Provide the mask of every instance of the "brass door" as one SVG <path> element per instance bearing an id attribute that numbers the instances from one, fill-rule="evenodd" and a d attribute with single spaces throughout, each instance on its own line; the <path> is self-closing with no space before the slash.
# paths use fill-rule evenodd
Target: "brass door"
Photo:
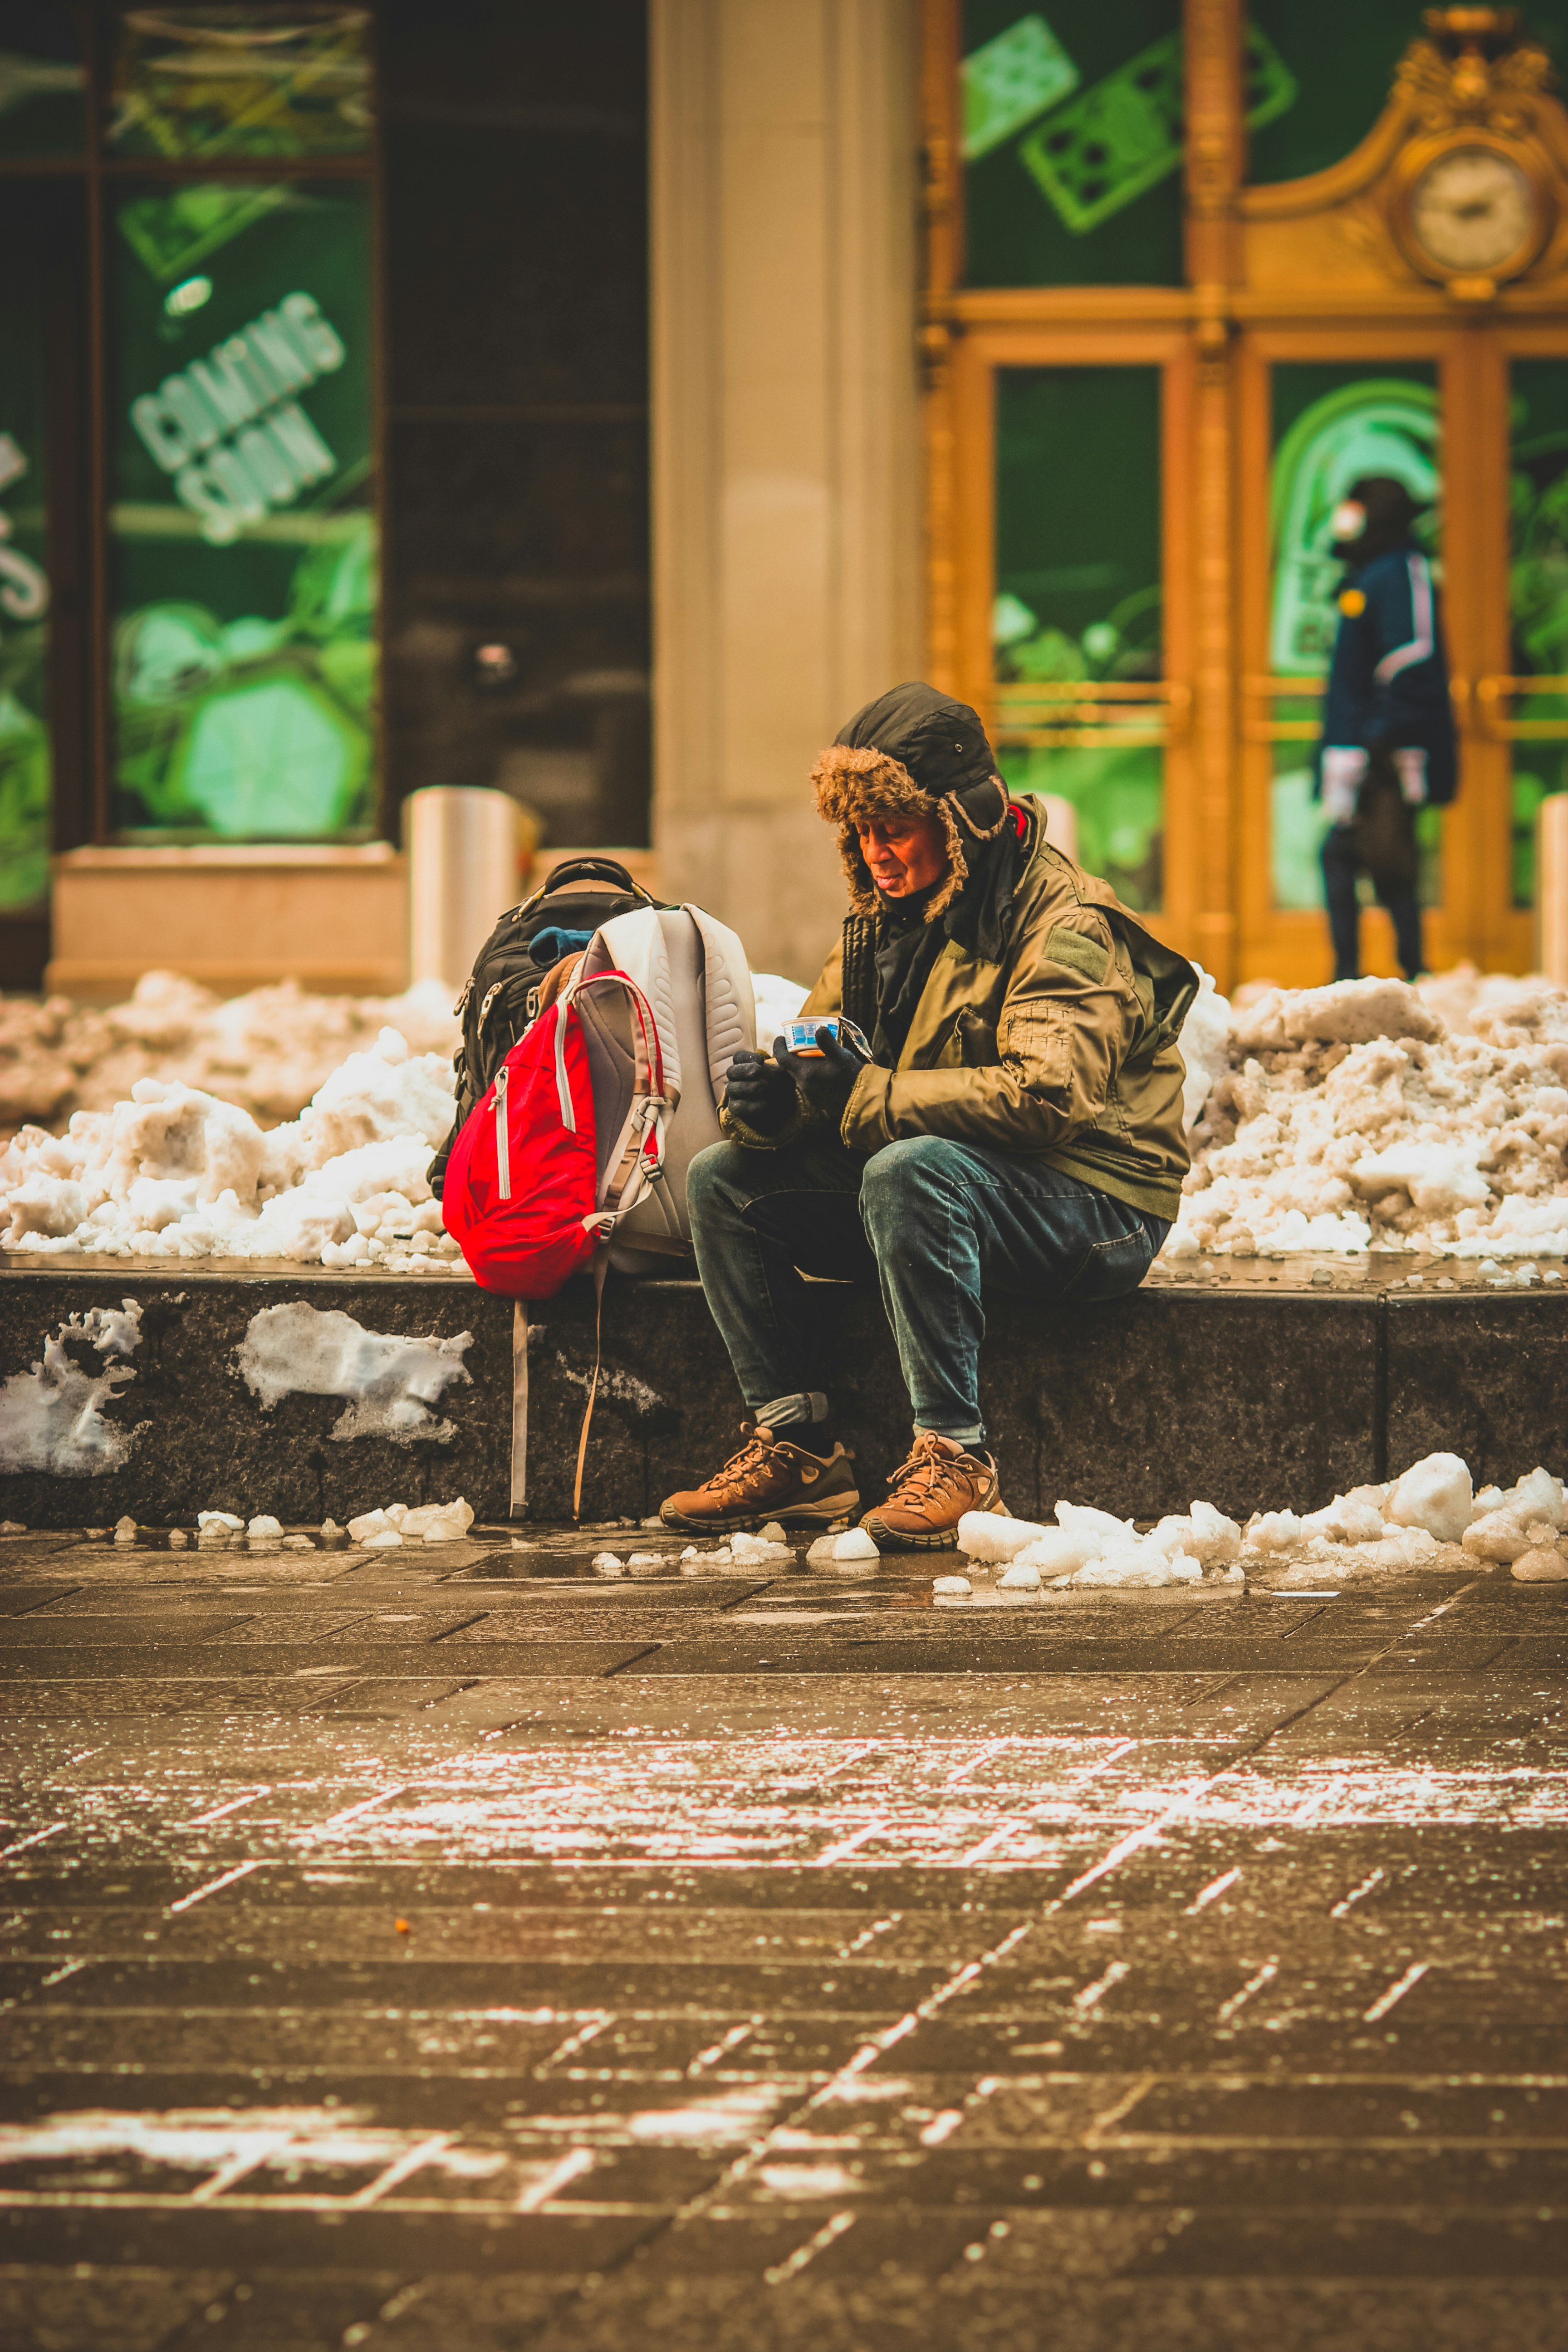
<path id="1" fill-rule="evenodd" d="M 1092 191 L 1057 188 L 1047 134 L 1025 131 L 1016 154 L 960 102 L 960 0 L 925 0 L 928 672 L 986 712 L 1008 770 L 1049 792 L 1053 761 L 1115 882 L 1125 875 L 1156 929 L 1230 987 L 1248 978 L 1310 984 L 1331 972 L 1309 772 L 1335 616 L 1323 511 L 1291 514 L 1292 482 L 1393 470 L 1427 491 L 1460 742 L 1460 793 L 1451 811 L 1422 818 L 1428 961 L 1521 971 L 1535 964 L 1531 821 L 1542 795 L 1568 787 L 1568 112 L 1552 93 L 1550 61 L 1506 13 L 1440 8 L 1415 18 L 1382 113 L 1352 152 L 1302 177 L 1248 182 L 1247 128 L 1277 103 L 1239 0 L 1185 0 L 1180 15 L 1184 133 L 1171 105 L 1171 38 L 1142 56 L 1166 209 L 1150 194 L 1136 258 L 1150 276 L 1088 283 L 1066 230 Z M 1045 387 L 1092 369 L 1160 372 L 1161 640 L 1096 652 L 1129 605 L 1089 620 L 1068 589 L 1023 593 L 1021 577 L 1088 571 L 1073 481 L 1044 445 L 1033 489 L 1007 459 L 1016 384 L 1033 369 Z M 994 74 L 979 94 L 1005 114 L 1028 75 L 1061 66 L 1031 17 L 1004 28 L 965 66 Z M 1027 282 L 1004 281 L 1007 226 L 1033 172 L 1051 181 L 1058 212 Z M 1110 81 L 1041 117 L 1073 163 Z M 1363 921 L 1363 970 L 1395 970 L 1387 919 L 1374 909 Z M 1017 552 L 1020 485 L 1038 548 Z M 1505 236 L 1493 252 L 1478 242 L 1494 203 Z M 978 247 L 965 241 L 973 152 Z M 1099 800 L 1083 780 L 1097 760 L 1111 781 Z M 1059 550 L 1047 502 L 1060 482 Z M 1121 826 L 1114 794 L 1144 814 Z"/>
<path id="2" fill-rule="evenodd" d="M 984 716 L 1009 783 L 1076 804 L 1079 854 L 1170 935 L 1185 934 L 1195 890 L 1191 763 L 1191 533 L 1192 365 L 1190 338 L 1169 324 L 1075 332 L 1007 323 L 966 334 L 953 356 L 956 687 Z M 1022 514 L 1008 456 L 1034 407 L 1037 434 L 1101 407 L 1117 412 L 1117 457 L 1135 478 L 1107 484 L 1079 429 L 1043 446 L 1025 485 L 1031 511 Z M 1129 527 L 1141 550 L 1117 564 Z M 1120 535 L 1113 524 L 1119 486 L 1123 508 Z"/>

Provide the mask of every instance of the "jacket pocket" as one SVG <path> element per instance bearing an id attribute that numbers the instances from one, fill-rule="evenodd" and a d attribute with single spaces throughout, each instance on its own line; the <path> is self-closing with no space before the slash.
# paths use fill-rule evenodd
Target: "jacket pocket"
<path id="1" fill-rule="evenodd" d="M 959 1013 L 956 1031 L 962 1066 L 970 1068 L 994 1066 L 998 1062 L 997 1035 L 995 1025 L 987 1022 L 972 1006 L 965 1006 Z"/>
<path id="2" fill-rule="evenodd" d="M 1012 1004 L 1005 1011 L 998 1035 L 1003 1063 L 1015 1068 L 1023 1085 L 1032 1090 L 1065 1090 L 1070 1086 L 1073 1014 L 1067 1005 L 1037 998 Z"/>

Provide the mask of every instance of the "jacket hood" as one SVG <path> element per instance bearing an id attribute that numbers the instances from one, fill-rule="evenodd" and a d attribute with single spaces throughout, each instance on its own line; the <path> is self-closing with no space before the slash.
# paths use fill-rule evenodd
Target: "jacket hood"
<path id="1" fill-rule="evenodd" d="M 938 815 L 942 824 L 951 871 L 926 906 L 925 921 L 934 922 L 947 910 L 969 877 L 964 843 L 995 839 L 1006 820 L 1007 793 L 995 772 L 995 757 L 978 715 L 972 708 L 919 681 L 899 685 L 858 711 L 814 764 L 811 779 L 817 813 L 836 828 L 854 913 L 874 917 L 883 903 L 859 849 L 857 826 L 874 818 L 906 813 Z"/>

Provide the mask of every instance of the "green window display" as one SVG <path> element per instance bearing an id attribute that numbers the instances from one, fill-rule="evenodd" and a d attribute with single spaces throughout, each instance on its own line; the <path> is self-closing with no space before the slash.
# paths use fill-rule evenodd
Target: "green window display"
<path id="1" fill-rule="evenodd" d="M 81 51 L 79 11 L 66 0 L 30 0 L 0 11 L 0 160 L 79 158 L 84 150 L 86 123 L 85 75 Z"/>
<path id="2" fill-rule="evenodd" d="M 113 484 L 110 524 L 113 589 L 113 824 L 124 840 L 350 840 L 370 837 L 375 810 L 377 563 L 374 515 L 373 363 L 368 193 L 354 184 L 186 184 L 127 191 L 117 206 L 111 253 L 114 337 Z"/>
<path id="3" fill-rule="evenodd" d="M 1313 792 L 1313 750 L 1338 619 L 1334 598 L 1342 568 L 1331 553 L 1332 512 L 1357 477 L 1378 474 L 1397 478 L 1428 509 L 1415 526 L 1439 579 L 1440 413 L 1435 370 L 1429 363 L 1393 363 L 1369 371 L 1363 362 L 1279 364 L 1272 373 L 1271 598 L 1268 666 L 1276 684 L 1271 716 L 1296 732 L 1274 743 L 1270 801 L 1271 880 L 1274 905 L 1281 909 L 1321 909 L 1323 893 L 1320 853 L 1326 823 Z M 1440 895 L 1438 813 L 1424 810 L 1416 821 L 1421 859 L 1418 890 L 1424 905 L 1436 905 Z M 1299 697 L 1287 690 L 1293 678 L 1304 682 Z"/>
<path id="4" fill-rule="evenodd" d="M 1536 892 L 1535 815 L 1543 798 L 1568 790 L 1568 362 L 1515 359 L 1510 371 L 1510 671 L 1515 679 L 1542 678 L 1542 686 L 1501 706 L 1517 726 L 1528 730 L 1511 745 L 1512 899 L 1517 908 L 1533 907 Z"/>
<path id="5" fill-rule="evenodd" d="M 969 284 L 990 287 L 1105 283 L 1179 284 L 1183 278 L 1184 67 L 1179 0 L 1125 0 L 1113 10 L 1081 0 L 1052 0 L 1046 10 L 1016 15 L 1016 0 L 965 0 L 961 81 Z M 1296 83 L 1268 35 L 1254 26 L 1247 33 L 1247 121 L 1258 127 L 1285 112 L 1295 103 Z"/>
<path id="6" fill-rule="evenodd" d="M 1163 896 L 1163 751 L 1159 740 L 1157 687 L 1162 676 L 1161 372 L 1152 365 L 1004 369 L 996 389 L 996 589 L 993 617 L 998 754 L 1003 774 L 1014 789 L 1059 794 L 1076 806 L 1080 859 L 1136 909 L 1158 910 Z"/>
<path id="7" fill-rule="evenodd" d="M 165 5 L 124 11 L 114 61 L 107 143 L 113 154 L 178 159 L 302 158 L 363 153 L 369 148 L 371 92 L 367 42 L 370 10 L 307 0 L 299 6 Z"/>
<path id="8" fill-rule="evenodd" d="M 47 494 L 42 322 L 35 301 L 0 295 L 0 913 L 36 908 L 47 899 L 51 840 L 51 747 L 47 697 L 49 593 L 47 567 Z"/>

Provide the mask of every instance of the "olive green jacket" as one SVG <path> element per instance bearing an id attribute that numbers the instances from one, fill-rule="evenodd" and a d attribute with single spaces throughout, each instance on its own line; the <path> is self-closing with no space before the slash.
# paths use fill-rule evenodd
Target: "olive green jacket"
<path id="1" fill-rule="evenodd" d="M 1155 939 L 1103 882 L 1083 872 L 1046 839 L 1046 810 L 1037 798 L 1019 796 L 1035 819 L 1033 852 L 1016 887 L 1012 939 L 1003 964 L 985 962 L 949 940 L 927 982 L 895 1069 L 868 1065 L 858 1074 L 839 1129 L 845 1145 L 870 1153 L 905 1137 L 932 1135 L 1026 1155 L 1152 1214 L 1174 1222 L 1190 1159 L 1183 1118 L 1184 1064 L 1176 1039 L 1199 982 L 1191 965 Z M 836 948 L 802 1010 L 803 1017 L 839 1011 L 841 951 Z M 725 1116 L 725 1131 L 745 1144 L 778 1148 L 800 1131 L 795 1120 L 779 1136 L 763 1139 Z"/>

